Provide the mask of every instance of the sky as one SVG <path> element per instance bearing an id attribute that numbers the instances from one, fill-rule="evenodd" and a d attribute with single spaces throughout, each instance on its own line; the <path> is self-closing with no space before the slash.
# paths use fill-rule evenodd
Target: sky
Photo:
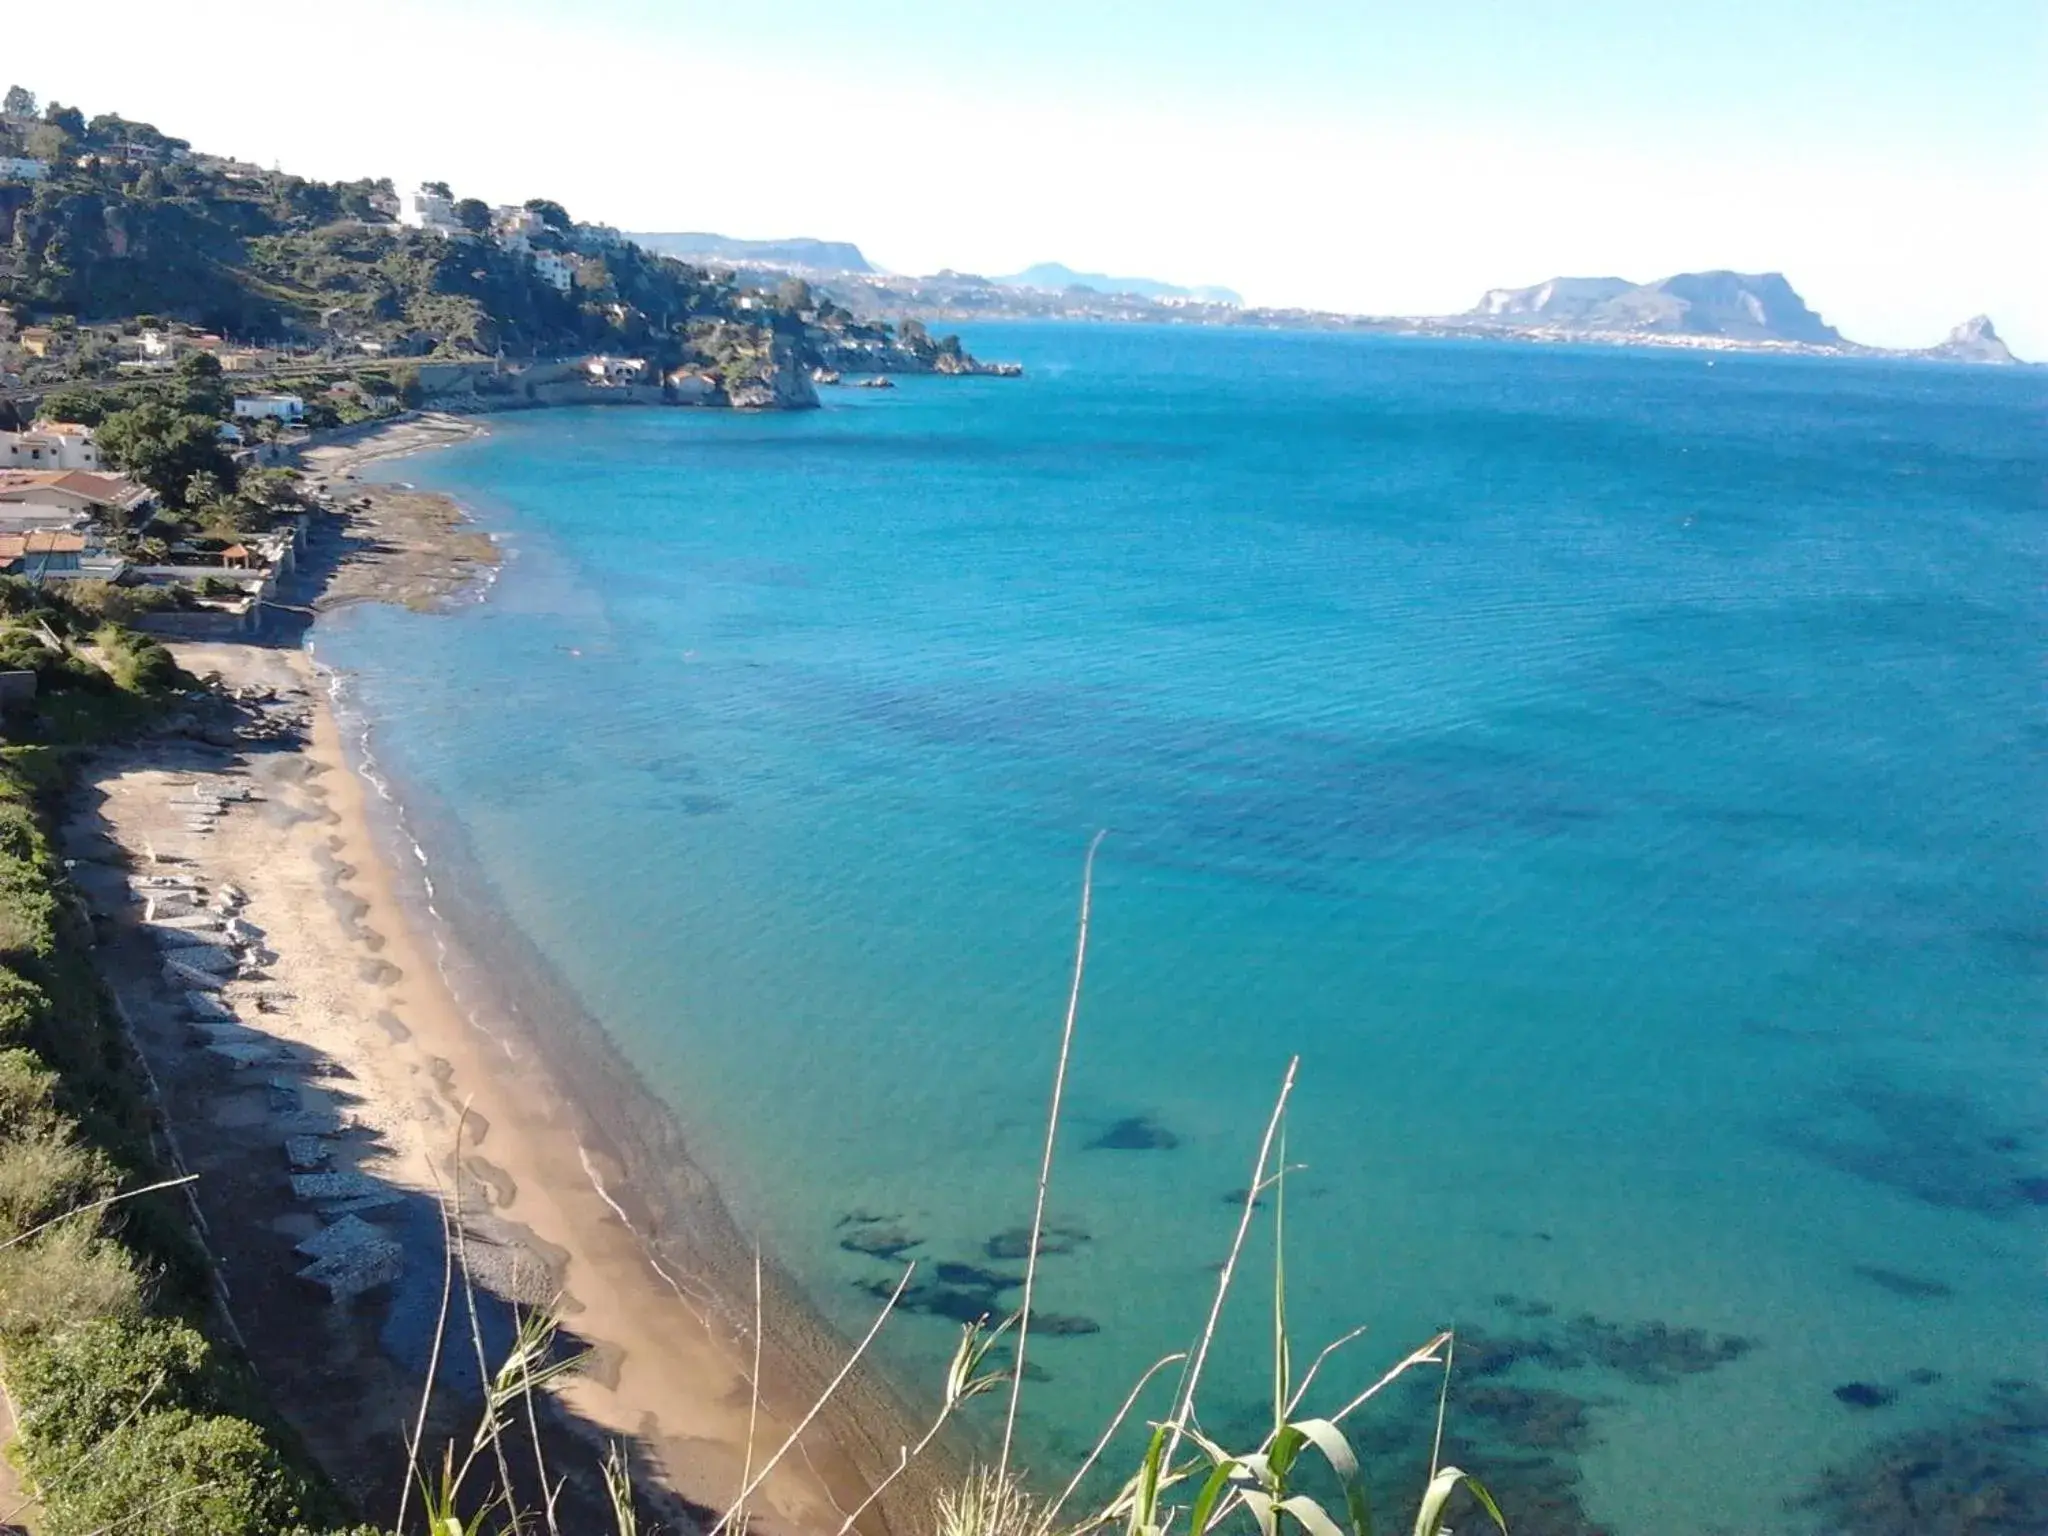
<path id="1" fill-rule="evenodd" d="M 43 98 L 144 119 L 203 148 L 322 178 L 438 179 L 493 202 L 552 196 L 579 218 L 634 230 L 849 239 L 889 270 L 1011 272 L 1035 262 L 1237 288 L 1251 302 L 1393 315 L 1468 309 L 1484 290 L 1576 274 L 1649 279 L 1709 267 L 1782 271 L 1821 314 L 1854 340 L 1926 346 L 1971 314 L 1988 313 L 2020 354 L 2048 360 L 2048 11 L 2039 0 L 1698 0 L 1690 4 L 1323 0 L 991 4 L 976 0 L 777 0 L 750 6 L 682 0 L 358 0 L 274 7 L 102 0 L 62 47 L 22 49 L 0 68 Z"/>

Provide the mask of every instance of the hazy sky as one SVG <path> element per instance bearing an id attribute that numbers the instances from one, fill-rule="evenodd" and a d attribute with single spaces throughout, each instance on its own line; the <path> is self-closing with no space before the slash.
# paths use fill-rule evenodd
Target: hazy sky
<path id="1" fill-rule="evenodd" d="M 436 177 L 492 202 L 552 195 L 579 217 L 639 229 L 849 238 L 890 269 L 1012 271 L 1036 260 L 1238 288 L 1252 301 L 1407 314 L 1465 309 L 1486 289 L 1570 273 L 1648 278 L 1704 267 L 1782 270 L 1825 317 L 1861 341 L 1926 345 L 1969 314 L 1988 311 L 2022 354 L 2048 359 L 2048 9 L 2040 0 L 1699 0 L 1688 5 L 1412 0 L 982 4 L 974 0 L 792 0 L 756 5 L 669 0 L 356 0 L 264 7 L 102 0 L 61 45 L 22 47 L 0 68 L 44 97 L 149 120 L 202 146 L 319 177 Z"/>

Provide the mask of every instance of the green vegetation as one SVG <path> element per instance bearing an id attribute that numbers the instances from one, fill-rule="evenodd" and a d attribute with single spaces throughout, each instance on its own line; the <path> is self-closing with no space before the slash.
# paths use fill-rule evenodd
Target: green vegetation
<path id="1" fill-rule="evenodd" d="M 20 1418 L 19 1457 L 43 1504 L 38 1529 L 52 1536 L 135 1529 L 181 1536 L 245 1536 L 329 1527 L 342 1517 L 336 1497 L 268 1419 L 247 1368 L 215 1351 L 203 1334 L 212 1302 L 204 1257 L 191 1243 L 178 1195 L 169 1189 L 122 1198 L 165 1181 L 150 1140 L 150 1111 L 121 1030 L 91 966 L 89 922 L 70 893 L 45 831 L 44 796 L 63 781 L 48 744 L 0 748 L 0 1358 Z M 28 720 L 13 719 L 11 737 L 63 742 L 79 719 L 61 706 L 80 695 L 129 704 L 120 720 L 130 726 L 188 683 L 161 647 L 10 577 L 0 584 L 0 653 L 34 661 L 49 690 Z M 106 670 L 76 653 L 67 639 L 89 631 Z M 20 657 L 25 634 L 39 655 Z"/>
<path id="2" fill-rule="evenodd" d="M 917 327 L 864 322 L 797 282 L 771 292 L 745 289 L 735 278 L 650 253 L 605 229 L 577 225 L 559 202 L 537 197 L 525 205 L 541 222 L 518 249 L 492 236 L 492 210 L 474 197 L 454 201 L 460 232 L 450 237 L 395 225 L 396 194 L 388 181 L 321 183 L 201 154 L 147 124 L 51 105 L 40 115 L 0 117 L 0 152 L 50 159 L 53 172 L 39 183 L 0 184 L 0 303 L 57 330 L 58 348 L 48 360 L 21 360 L 31 382 L 96 379 L 115 392 L 103 413 L 138 404 L 116 373 L 145 317 L 158 329 L 173 322 L 249 342 L 288 348 L 315 364 L 361 364 L 365 345 L 386 355 L 537 358 L 599 351 L 643 357 L 663 372 L 688 365 L 728 375 L 739 352 L 766 358 L 771 335 L 790 341 L 796 365 L 921 370 L 962 356 L 957 337 L 935 342 Z M 745 330 L 753 339 L 711 355 L 694 346 L 705 321 Z M 574 269 L 566 294 L 540 275 L 533 254 L 558 256 Z M 89 421 L 91 406 L 66 392 L 64 417 Z M 187 412 L 220 416 L 226 409 L 187 398 Z M 362 419 L 329 401 L 335 420 Z"/>

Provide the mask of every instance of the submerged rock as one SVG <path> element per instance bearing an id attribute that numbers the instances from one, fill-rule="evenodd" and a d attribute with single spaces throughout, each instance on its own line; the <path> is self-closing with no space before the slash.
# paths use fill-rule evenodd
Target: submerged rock
<path id="1" fill-rule="evenodd" d="M 1169 1130 L 1158 1124 L 1149 1116 L 1142 1115 L 1119 1120 L 1087 1145 L 1090 1150 L 1168 1150 L 1179 1146 L 1179 1138 Z"/>
<path id="2" fill-rule="evenodd" d="M 984 1252 L 990 1258 L 1000 1260 L 1027 1259 L 1031 1254 L 1031 1228 L 1018 1226 L 1001 1232 L 990 1238 L 984 1246 Z M 1075 1226 L 1054 1224 L 1045 1226 L 1040 1235 L 1038 1250 L 1040 1256 L 1070 1254 L 1082 1244 L 1091 1240 L 1088 1232 Z"/>
<path id="3" fill-rule="evenodd" d="M 1867 1410 L 1888 1406 L 1896 1400 L 1897 1393 L 1892 1389 L 1872 1383 L 1857 1381 L 1839 1386 L 1833 1390 L 1834 1397 L 1845 1405 L 1857 1409 Z"/>
<path id="4" fill-rule="evenodd" d="M 895 1225 L 877 1224 L 864 1224 L 852 1228 L 840 1239 L 839 1246 L 848 1251 L 885 1259 L 896 1259 L 921 1244 L 922 1239 Z"/>
<path id="5" fill-rule="evenodd" d="M 1856 1458 L 1824 1472 L 1793 1507 L 1817 1513 L 1828 1530 L 1863 1536 L 2034 1536 L 2048 1528 L 2048 1393 L 2030 1382 L 1996 1383 L 1982 1407 L 1941 1425 L 1881 1439 Z"/>
<path id="6" fill-rule="evenodd" d="M 1877 1266 L 1857 1265 L 1852 1268 L 1856 1275 L 1893 1293 L 1910 1299 L 1923 1300 L 1946 1298 L 1953 1295 L 1953 1288 L 1944 1282 L 1924 1279 Z"/>

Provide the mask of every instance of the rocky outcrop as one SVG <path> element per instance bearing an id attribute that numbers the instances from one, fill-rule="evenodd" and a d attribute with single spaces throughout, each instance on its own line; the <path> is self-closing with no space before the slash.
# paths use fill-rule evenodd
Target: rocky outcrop
<path id="1" fill-rule="evenodd" d="M 1711 271 L 1679 274 L 1648 284 L 1633 284 L 1618 278 L 1559 278 L 1529 288 L 1490 290 L 1465 319 L 1514 329 L 1604 335 L 1697 336 L 1748 342 L 1782 342 L 1839 347 L 1844 339 L 1803 301 L 1782 274 Z"/>
<path id="2" fill-rule="evenodd" d="M 1924 355 L 1930 359 L 1981 364 L 2012 365 L 2020 362 L 1996 331 L 1989 316 L 1979 314 L 1955 327 L 1943 342 L 1925 351 Z"/>
<path id="3" fill-rule="evenodd" d="M 771 342 L 767 355 L 746 377 L 727 380 L 726 393 L 732 408 L 751 410 L 816 408 L 820 402 L 809 372 L 798 360 L 794 342 L 778 334 Z"/>

